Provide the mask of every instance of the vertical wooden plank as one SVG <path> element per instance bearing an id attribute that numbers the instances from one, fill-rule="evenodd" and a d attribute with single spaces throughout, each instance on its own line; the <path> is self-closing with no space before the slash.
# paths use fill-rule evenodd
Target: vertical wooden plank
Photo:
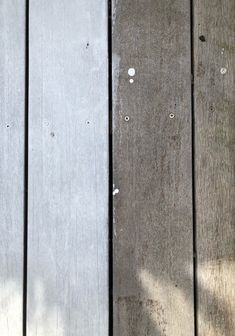
<path id="1" fill-rule="evenodd" d="M 192 193 L 191 120 L 190 31 L 190 2 L 185 0 L 168 1 L 113 0 L 113 102 L 114 106 L 113 131 L 114 234 L 113 238 L 114 254 L 114 335 L 123 336 L 152 335 L 183 336 L 194 335 L 193 290 Z"/>
<path id="2" fill-rule="evenodd" d="M 108 235 L 108 97 L 107 54 L 107 5 L 105 0 L 89 0 L 59 1 L 34 0 L 30 2 L 30 26 L 29 133 L 29 200 L 28 283 L 28 336 L 40 335 L 61 336 L 69 335 L 92 336 L 106 336 L 108 331 L 108 264 L 107 257 Z"/>
<path id="3" fill-rule="evenodd" d="M 0 333 L 4 336 L 22 336 L 22 314 L 23 274 L 23 247 L 24 213 L 23 207 L 24 193 L 24 124 L 25 74 L 25 1 L 5 0 L 0 1 L 0 191 L 0 291 Z"/>
<path id="4" fill-rule="evenodd" d="M 210 2 L 203 0 L 195 0 L 194 5 L 194 40 L 195 50 L 194 54 L 195 68 L 195 120 L 196 198 L 197 249 L 198 263 L 198 336 L 234 336 L 235 326 L 235 239 L 234 206 L 235 202 L 234 175 L 235 105 L 234 84 L 235 62 L 235 4 L 234 0 L 221 1 L 217 0 Z"/>

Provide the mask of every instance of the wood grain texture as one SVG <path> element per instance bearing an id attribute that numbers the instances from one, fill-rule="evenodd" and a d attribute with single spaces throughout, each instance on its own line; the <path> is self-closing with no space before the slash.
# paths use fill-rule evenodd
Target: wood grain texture
<path id="1" fill-rule="evenodd" d="M 114 0 L 113 5 L 113 165 L 113 183 L 116 190 L 113 203 L 114 227 L 113 245 L 114 293 L 114 336 L 136 336 L 140 335 L 157 336 L 188 336 L 194 334 L 193 289 L 192 194 L 191 112 L 190 32 L 190 2 L 185 0 L 168 1 Z M 136 72 L 131 85 L 128 68 L 134 68 Z"/>
<path id="2" fill-rule="evenodd" d="M 22 314 L 23 274 L 23 239 L 24 217 L 23 203 L 24 195 L 24 112 L 25 88 L 24 84 L 25 78 L 25 1 L 3 0 L 0 3 L 0 334 L 3 336 L 22 336 Z"/>
<path id="3" fill-rule="evenodd" d="M 234 0 L 221 1 L 217 0 L 210 2 L 203 0 L 196 0 L 194 4 L 194 32 L 195 92 L 195 136 L 196 210 L 198 273 L 198 336 L 233 336 L 235 329 L 235 224 L 234 218 L 235 192 L 234 164 L 235 160 L 234 151 L 235 137 L 235 99 L 234 84 L 235 62 L 235 4 Z"/>
<path id="4" fill-rule="evenodd" d="M 105 0 L 90 0 L 59 1 L 34 0 L 30 2 L 30 14 L 29 117 L 29 179 L 28 268 L 28 319 L 27 324 L 28 336 L 78 336 L 105 336 L 108 332 L 108 194 L 108 107 L 107 42 L 107 5 Z"/>

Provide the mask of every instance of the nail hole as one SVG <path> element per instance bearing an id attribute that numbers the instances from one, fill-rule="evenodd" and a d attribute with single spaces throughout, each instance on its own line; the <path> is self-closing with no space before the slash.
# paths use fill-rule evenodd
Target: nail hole
<path id="1" fill-rule="evenodd" d="M 172 112 L 169 116 L 171 119 L 175 117 L 175 116 Z"/>
<path id="2" fill-rule="evenodd" d="M 51 137 L 55 137 L 55 133 L 53 132 L 50 133 Z"/>
<path id="3" fill-rule="evenodd" d="M 125 116 L 124 120 L 127 122 L 131 119 L 130 118 L 129 116 Z"/>
<path id="4" fill-rule="evenodd" d="M 11 126 L 8 125 L 5 127 L 9 128 Z"/>
<path id="5" fill-rule="evenodd" d="M 206 42 L 206 39 L 204 35 L 200 35 L 202 36 L 199 36 L 200 41 L 205 42 Z"/>
<path id="6" fill-rule="evenodd" d="M 88 121 L 87 119 L 86 124 L 89 125 L 90 123 L 89 119 Z"/>
<path id="7" fill-rule="evenodd" d="M 87 50 L 89 46 L 89 42 L 87 42 L 86 47 Z"/>

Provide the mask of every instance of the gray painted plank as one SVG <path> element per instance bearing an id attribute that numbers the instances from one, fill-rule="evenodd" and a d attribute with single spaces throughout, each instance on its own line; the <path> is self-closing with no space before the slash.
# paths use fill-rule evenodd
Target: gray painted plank
<path id="1" fill-rule="evenodd" d="M 16 1 L 2 0 L 0 4 L 0 334 L 3 336 L 22 336 L 22 328 L 23 260 L 23 225 L 24 221 L 23 217 L 24 177 L 24 101 L 25 91 L 24 87 L 25 73 L 25 63 L 24 59 L 25 47 L 25 1 Z"/>
<path id="2" fill-rule="evenodd" d="M 194 55 L 195 65 L 195 138 L 196 160 L 196 210 L 197 238 L 198 270 L 198 331 L 200 336 L 234 336 L 235 326 L 235 224 L 234 220 L 235 188 L 234 166 L 235 162 L 234 152 L 235 134 L 235 104 L 234 85 L 235 63 L 235 4 L 234 0 L 221 1 L 217 0 L 212 3 L 204 0 L 197 0 L 194 5 L 195 23 L 194 31 L 195 51 Z"/>
<path id="3" fill-rule="evenodd" d="M 59 336 L 104 336 L 108 334 L 108 260 L 107 256 L 108 238 L 108 118 L 107 31 L 107 0 L 48 1 L 44 0 L 31 0 L 30 5 L 30 51 L 29 108 L 29 183 L 28 288 L 28 317 L 27 324 L 28 336 L 42 335 Z"/>
<path id="4" fill-rule="evenodd" d="M 191 116 L 190 40 L 190 2 L 185 0 L 168 1 L 113 0 L 113 103 L 114 107 L 113 128 L 113 145 L 114 221 L 113 252 L 114 284 L 114 336 L 163 335 L 188 336 L 194 334 L 193 289 L 192 199 Z M 135 68 L 134 82 L 130 83 L 129 68 Z"/>

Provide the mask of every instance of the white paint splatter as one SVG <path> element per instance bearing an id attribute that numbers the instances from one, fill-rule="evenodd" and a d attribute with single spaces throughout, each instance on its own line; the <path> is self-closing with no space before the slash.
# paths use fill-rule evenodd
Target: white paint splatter
<path id="1" fill-rule="evenodd" d="M 119 189 L 115 188 L 117 189 L 114 189 L 113 193 L 113 197 L 114 196 L 119 193 Z"/>
<path id="2" fill-rule="evenodd" d="M 226 49 L 222 48 L 221 50 L 221 54 L 224 54 L 224 50 Z"/>
<path id="3" fill-rule="evenodd" d="M 135 76 L 135 69 L 133 68 L 129 68 L 128 71 L 128 75 L 131 76 Z"/>
<path id="4" fill-rule="evenodd" d="M 224 67 L 223 66 L 220 70 L 220 73 L 224 75 L 225 74 L 227 73 L 227 69 Z"/>
<path id="5" fill-rule="evenodd" d="M 133 81 L 135 80 L 131 79 L 129 81 L 131 84 L 135 82 Z"/>

